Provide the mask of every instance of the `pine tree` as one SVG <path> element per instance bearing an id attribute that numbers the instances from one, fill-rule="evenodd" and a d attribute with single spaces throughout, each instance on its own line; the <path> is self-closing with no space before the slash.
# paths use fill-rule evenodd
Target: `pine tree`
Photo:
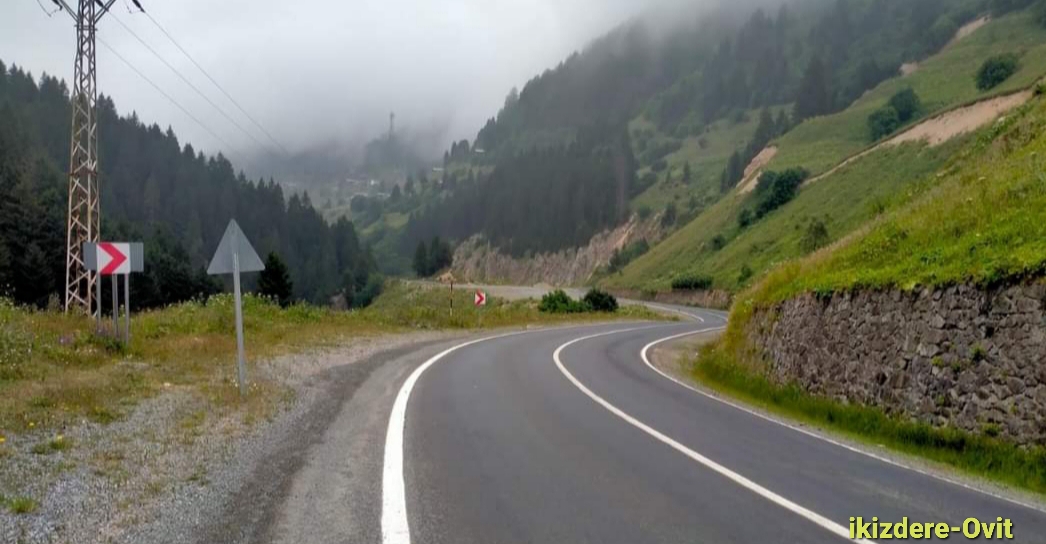
<path id="1" fill-rule="evenodd" d="M 288 306 L 292 298 L 293 285 L 286 265 L 276 252 L 269 252 L 265 262 L 265 269 L 260 273 L 258 281 L 258 293 L 263 296 L 277 301 L 282 308 Z"/>
<path id="2" fill-rule="evenodd" d="M 420 240 L 414 255 L 413 267 L 416 273 L 420 277 L 426 277 L 430 275 L 428 251 L 425 242 Z"/>
<path id="3" fill-rule="evenodd" d="M 815 56 L 808 66 L 801 81 L 798 95 L 796 99 L 794 116 L 796 120 L 800 120 L 830 112 L 832 107 L 831 93 L 829 89 L 828 75 L 821 59 Z"/>

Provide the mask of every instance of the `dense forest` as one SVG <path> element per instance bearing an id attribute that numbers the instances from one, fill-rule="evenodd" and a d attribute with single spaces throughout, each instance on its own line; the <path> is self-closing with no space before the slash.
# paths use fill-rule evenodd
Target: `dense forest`
<path id="1" fill-rule="evenodd" d="M 289 266 L 295 298 L 324 303 L 332 296 L 343 293 L 351 301 L 358 292 L 373 292 L 375 264 L 369 250 L 360 243 L 353 225 L 345 219 L 329 226 L 313 208 L 307 193 L 287 200 L 275 181 L 249 180 L 223 156 L 207 157 L 188 144 L 181 145 L 173 131 L 143 124 L 135 115 L 120 117 L 111 98 L 102 96 L 98 106 L 103 238 L 146 242 L 146 273 L 135 279 L 135 304 L 142 306 L 157 306 L 213 292 L 221 286 L 203 272 L 229 220 L 235 217 L 261 255 L 275 251 Z M 37 82 L 30 73 L 0 63 L 0 290 L 20 303 L 42 305 L 64 288 L 65 228 L 70 111 L 68 86 L 62 81 L 45 75 Z"/>
<path id="2" fill-rule="evenodd" d="M 903 63 L 928 57 L 946 44 L 961 26 L 989 10 L 997 14 L 1026 6 L 1035 0 L 794 0 L 790 2 L 745 2 L 701 15 L 697 23 L 680 24 L 667 33 L 643 19 L 632 20 L 509 94 L 501 110 L 480 129 L 474 142 L 457 141 L 444 156 L 445 181 L 456 188 L 424 201 L 411 213 L 401 251 L 411 252 L 417 243 L 435 234 L 458 241 L 480 232 L 502 249 L 516 256 L 585 244 L 594 233 L 627 219 L 630 200 L 657 178 L 636 181 L 634 173 L 639 166 L 653 167 L 684 138 L 700 135 L 713 123 L 758 112 L 760 123 L 751 141 L 736 150 L 721 177 L 721 192 L 732 190 L 750 159 L 772 140 L 806 118 L 841 110 L 869 89 L 897 73 Z M 628 124 L 640 115 L 649 119 L 663 136 L 654 143 L 628 134 Z"/>
<path id="3" fill-rule="evenodd" d="M 637 168 L 626 129 L 603 125 L 580 128 L 576 140 L 567 145 L 536 148 L 500 161 L 490 174 L 477 180 L 450 183 L 454 189 L 442 191 L 437 199 L 409 217 L 406 229 L 406 243 L 411 247 L 434 234 L 461 240 L 479 232 L 512 255 L 523 255 L 528 252 L 552 251 L 585 243 L 603 228 L 618 224 L 627 217 L 628 201 L 636 192 L 635 172 Z"/>

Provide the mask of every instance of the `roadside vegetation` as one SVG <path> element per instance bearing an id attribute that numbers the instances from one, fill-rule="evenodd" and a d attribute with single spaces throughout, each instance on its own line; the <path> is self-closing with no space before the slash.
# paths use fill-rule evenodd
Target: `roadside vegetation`
<path id="1" fill-rule="evenodd" d="M 763 409 L 843 434 L 871 447 L 882 446 L 951 466 L 969 473 L 1038 493 L 1046 493 L 1046 450 L 1039 448 L 1023 448 L 1004 441 L 947 428 L 942 429 L 887 416 L 878 409 L 843 403 L 806 393 L 797 386 L 779 385 L 768 380 L 756 364 L 738 364 L 738 358 L 745 355 L 734 347 L 745 340 L 734 337 L 741 332 L 733 324 L 733 315 L 731 329 L 719 345 L 705 347 L 690 367 L 692 376 L 705 385 Z"/>
<path id="2" fill-rule="evenodd" d="M 271 399 L 284 393 L 279 384 L 253 381 L 247 399 L 239 399 L 235 381 L 235 339 L 232 296 L 218 294 L 205 302 L 193 301 L 135 315 L 132 322 L 130 348 L 93 333 L 94 322 L 86 318 L 16 306 L 0 300 L 0 450 L 10 433 L 59 428 L 86 419 L 104 424 L 122 417 L 139 401 L 170 387 L 190 387 L 218 406 L 235 406 L 260 414 L 269 408 Z M 273 300 L 251 295 L 244 297 L 244 322 L 248 363 L 287 353 L 333 347 L 356 338 L 421 329 L 479 329 L 606 319 L 607 313 L 592 313 L 589 307 L 605 309 L 606 301 L 593 294 L 582 313 L 552 314 L 539 311 L 537 300 L 508 301 L 491 297 L 486 307 L 474 307 L 472 291 L 424 286 L 390 281 L 381 297 L 365 310 L 337 311 L 298 303 L 282 308 Z M 66 439 L 52 435 L 35 448 L 43 455 L 76 446 Z M 613 318 L 664 319 L 644 308 L 629 306 L 614 312 Z"/>
<path id="3" fill-rule="evenodd" d="M 807 393 L 794 386 L 771 383 L 765 375 L 765 363 L 744 335 L 754 311 L 804 293 L 829 294 L 852 289 L 911 289 L 969 283 L 987 286 L 1023 281 L 1041 281 L 1046 275 L 1046 188 L 1046 102 L 1038 98 L 1001 121 L 976 133 L 936 175 L 929 175 L 907 187 L 904 198 L 875 221 L 830 248 L 774 269 L 762 281 L 736 298 L 727 332 L 718 342 L 704 348 L 691 367 L 694 377 L 707 385 L 773 411 L 838 431 L 872 444 L 881 444 L 1028 490 L 1046 494 L 1046 450 L 1040 447 L 1023 448 L 992 437 L 988 431 L 981 436 L 885 416 L 880 410 L 843 404 Z"/>

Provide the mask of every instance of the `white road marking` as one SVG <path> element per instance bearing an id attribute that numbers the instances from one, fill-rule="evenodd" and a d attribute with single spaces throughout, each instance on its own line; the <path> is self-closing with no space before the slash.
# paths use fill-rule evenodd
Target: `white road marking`
<path id="1" fill-rule="evenodd" d="M 811 431 L 713 394 L 690 385 L 670 375 L 655 367 L 648 358 L 648 352 L 650 348 L 658 344 L 680 338 L 710 331 L 720 330 L 726 327 L 692 331 L 663 338 L 652 342 L 643 347 L 640 353 L 641 358 L 646 365 L 663 377 L 693 392 L 751 415 L 855 453 L 863 455 L 884 463 L 904 469 L 973 491 L 1019 506 L 1038 512 L 1046 513 L 1045 509 L 1032 504 L 998 494 L 951 479 L 919 468 L 839 441 L 816 432 Z"/>
<path id="2" fill-rule="evenodd" d="M 870 539 L 850 539 L 849 529 L 770 490 L 723 466 L 678 442 L 629 415 L 590 390 L 567 370 L 560 357 L 563 350 L 571 345 L 589 339 L 629 331 L 619 330 L 584 336 L 570 341 L 558 347 L 552 356 L 561 373 L 580 390 L 593 400 L 621 419 L 688 457 L 758 495 L 812 522 L 837 536 L 864 544 L 875 544 Z"/>
<path id="3" fill-rule="evenodd" d="M 394 402 L 390 416 L 385 445 L 382 486 L 382 507 L 381 524 L 383 544 L 410 544 L 411 540 L 406 503 L 406 495 L 404 475 L 404 435 L 406 420 L 406 409 L 412 391 L 422 374 L 435 363 L 452 352 L 481 342 L 536 332 L 560 331 L 575 327 L 558 327 L 514 332 L 472 340 L 455 345 L 433 356 L 413 371 L 401 387 Z M 590 327 L 593 325 L 581 325 L 577 327 Z M 645 329 L 662 325 L 653 325 Z M 634 328 L 625 330 L 638 330 Z"/>

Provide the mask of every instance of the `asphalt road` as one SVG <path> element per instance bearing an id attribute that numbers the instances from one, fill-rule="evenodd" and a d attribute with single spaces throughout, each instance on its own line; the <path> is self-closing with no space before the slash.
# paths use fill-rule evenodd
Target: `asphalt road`
<path id="1" fill-rule="evenodd" d="M 511 336 L 471 345 L 443 357 L 422 374 L 409 398 L 404 435 L 403 478 L 410 541 L 418 543 L 662 543 L 845 542 L 851 515 L 894 521 L 944 522 L 958 527 L 970 516 L 993 522 L 999 516 L 1012 520 L 1015 542 L 1046 542 L 1046 514 L 845 448 L 699 394 L 664 377 L 641 361 L 640 352 L 650 343 L 669 336 L 721 325 L 720 314 L 697 312 L 706 322 L 659 325 L 618 325 Z M 386 541 L 406 542 L 402 536 L 385 531 Z"/>
<path id="2" fill-rule="evenodd" d="M 959 527 L 969 516 L 992 522 L 1000 516 L 1011 520 L 1016 542 L 1046 542 L 1046 513 L 854 450 L 699 393 L 657 372 L 643 360 L 651 344 L 670 337 L 722 327 L 724 313 L 673 307 L 695 319 L 672 323 L 623 323 L 495 333 L 420 346 L 367 361 L 342 379 L 344 391 L 293 442 L 280 446 L 294 455 L 275 453 L 271 462 L 258 468 L 255 483 L 241 491 L 235 508 L 221 516 L 200 542 L 477 543 L 796 543 L 845 542 L 851 516 L 894 521 L 944 522 Z M 959 532 L 950 540 L 965 540 Z"/>

